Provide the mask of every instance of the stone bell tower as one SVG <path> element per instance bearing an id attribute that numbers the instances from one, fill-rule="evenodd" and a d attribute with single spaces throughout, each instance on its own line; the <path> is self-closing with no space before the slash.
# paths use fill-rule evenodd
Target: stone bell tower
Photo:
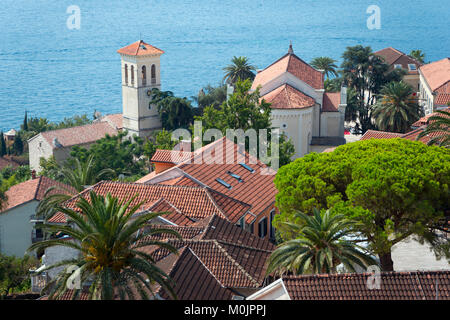
<path id="1" fill-rule="evenodd" d="M 141 40 L 122 48 L 117 51 L 121 56 L 122 82 L 123 120 L 123 128 L 128 131 L 130 137 L 134 135 L 141 137 L 147 137 L 153 130 L 161 128 L 161 123 L 160 118 L 155 106 L 150 104 L 152 94 L 151 91 L 154 88 L 161 90 L 160 65 L 160 56 L 165 52 Z"/>

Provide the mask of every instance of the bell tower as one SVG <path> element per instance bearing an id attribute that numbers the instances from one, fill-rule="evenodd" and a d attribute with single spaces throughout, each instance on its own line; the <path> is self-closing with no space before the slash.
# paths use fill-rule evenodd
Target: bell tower
<path id="1" fill-rule="evenodd" d="M 121 57 L 122 80 L 123 126 L 124 130 L 127 130 L 130 137 L 134 135 L 141 137 L 147 137 L 153 130 L 161 128 L 161 122 L 158 112 L 154 106 L 150 104 L 151 98 L 151 90 L 154 88 L 161 90 L 160 65 L 160 56 L 165 52 L 141 40 L 122 48 L 117 51 Z"/>

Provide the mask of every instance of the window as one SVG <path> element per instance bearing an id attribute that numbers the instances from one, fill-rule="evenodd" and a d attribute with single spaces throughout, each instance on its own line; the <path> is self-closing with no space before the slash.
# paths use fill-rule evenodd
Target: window
<path id="1" fill-rule="evenodd" d="M 131 69 L 131 84 L 134 85 L 134 67 L 132 64 Z"/>
<path id="2" fill-rule="evenodd" d="M 244 217 L 246 216 L 242 217 L 239 221 L 239 225 L 244 231 L 245 229 L 245 224 Z"/>
<path id="3" fill-rule="evenodd" d="M 270 237 L 271 239 L 275 239 L 275 228 L 273 226 L 273 222 L 275 215 L 275 209 L 273 209 L 270 213 Z"/>
<path id="4" fill-rule="evenodd" d="M 417 69 L 416 65 L 414 64 L 408 64 L 408 67 L 410 71 L 416 71 Z"/>
<path id="5" fill-rule="evenodd" d="M 216 181 L 226 187 L 226 188 L 231 189 L 232 187 L 230 184 L 219 178 L 217 178 Z"/>
<path id="6" fill-rule="evenodd" d="M 252 173 L 255 171 L 255 170 L 246 164 L 244 163 L 239 163 L 240 165 Z"/>
<path id="7" fill-rule="evenodd" d="M 142 85 L 145 86 L 146 86 L 146 66 L 142 66 Z"/>
<path id="8" fill-rule="evenodd" d="M 125 75 L 125 84 L 128 85 L 128 66 L 129 65 L 125 64 L 125 71 L 124 69 Z"/>
<path id="9" fill-rule="evenodd" d="M 151 67 L 151 83 L 154 84 L 156 83 L 156 66 L 153 64 Z"/>
<path id="10" fill-rule="evenodd" d="M 238 175 L 230 171 L 227 171 L 227 175 L 228 174 L 240 182 L 243 182 L 243 179 Z"/>
<path id="11" fill-rule="evenodd" d="M 263 219 L 262 218 L 258 224 L 258 235 L 260 238 L 264 238 L 267 234 L 267 219 L 265 216 Z"/>
<path id="12" fill-rule="evenodd" d="M 400 64 L 395 64 L 394 67 L 394 69 L 402 69 L 402 65 Z"/>

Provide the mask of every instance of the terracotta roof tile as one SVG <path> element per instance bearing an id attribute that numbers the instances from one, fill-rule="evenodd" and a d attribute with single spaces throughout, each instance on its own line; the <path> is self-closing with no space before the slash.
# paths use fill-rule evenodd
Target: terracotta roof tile
<path id="1" fill-rule="evenodd" d="M 311 97 L 301 92 L 295 88 L 287 84 L 285 84 L 260 97 L 270 103 L 272 109 L 299 109 L 311 107 L 315 105 L 315 100 Z"/>
<path id="2" fill-rule="evenodd" d="M 53 143 L 55 138 L 63 147 L 67 147 L 89 143 L 94 142 L 106 136 L 106 134 L 111 135 L 116 135 L 118 131 L 114 128 L 107 122 L 99 122 L 86 125 L 68 128 L 48 131 L 40 133 L 54 149 L 55 147 Z"/>
<path id="3" fill-rule="evenodd" d="M 384 59 L 386 63 L 393 67 L 396 63 L 402 65 L 402 68 L 408 72 L 408 74 L 418 74 L 418 70 L 423 64 L 406 54 L 394 48 L 390 47 L 376 52 L 373 54 L 380 56 Z M 408 66 L 409 64 L 413 64 L 416 66 L 416 70 L 410 70 Z"/>
<path id="4" fill-rule="evenodd" d="M 322 111 L 325 112 L 339 112 L 338 108 L 340 103 L 340 96 L 341 98 L 340 92 L 333 93 L 327 92 L 323 94 L 323 102 Z"/>
<path id="5" fill-rule="evenodd" d="M 431 113 L 419 119 L 419 120 L 412 124 L 412 127 L 420 127 L 428 124 L 428 119 L 432 116 L 434 116 L 438 114 L 435 112 L 433 113 Z M 441 110 L 442 111 L 450 112 L 450 107 L 446 108 Z"/>
<path id="6" fill-rule="evenodd" d="M 360 274 L 355 273 L 351 274 L 328 274 L 296 276 L 283 276 L 283 283 L 289 295 L 292 300 L 351 300 L 355 299 L 362 300 L 435 300 L 437 292 L 439 300 L 450 300 L 450 271 L 419 271 L 415 272 L 382 272 L 381 276 L 380 289 L 369 289 L 366 282 L 371 274 L 366 273 Z M 436 282 L 438 285 L 436 289 Z"/>
<path id="7" fill-rule="evenodd" d="M 429 86 L 432 91 L 438 91 L 442 93 L 450 93 L 450 85 L 448 85 L 450 81 L 450 58 L 444 58 L 444 59 L 421 66 L 419 69 Z M 443 89 L 440 87 L 445 87 L 444 91 L 438 89 Z"/>
<path id="8" fill-rule="evenodd" d="M 163 217 L 167 219 L 171 218 L 183 224 L 187 223 L 188 219 L 194 221 L 216 214 L 227 219 L 236 220 L 245 215 L 248 210 L 249 206 L 232 199 L 223 202 L 227 207 L 221 207 L 221 203 L 217 203 L 211 195 L 212 190 L 202 187 L 195 187 L 175 186 L 155 184 L 151 185 L 147 184 L 129 183 L 103 181 L 87 189 L 71 199 L 65 204 L 67 207 L 75 209 L 75 205 L 79 197 L 89 198 L 89 192 L 93 191 L 98 194 L 104 196 L 108 193 L 122 200 L 126 200 L 138 194 L 132 205 L 136 204 L 140 202 L 145 202 L 141 210 L 148 210 L 155 206 L 158 200 L 163 199 L 176 209 L 171 214 Z M 61 213 L 57 213 L 48 221 L 52 223 L 65 223 L 67 218 Z M 232 201 L 236 203 L 231 205 Z M 241 212 L 236 212 L 241 209 Z"/>
<path id="9" fill-rule="evenodd" d="M 47 190 L 51 187 L 57 187 L 52 191 L 48 194 L 62 193 L 61 192 L 73 194 L 77 191 L 68 185 L 56 181 L 51 179 L 44 176 L 40 176 L 40 177 L 23 182 L 15 185 L 10 188 L 6 193 L 7 198 L 6 205 L 1 212 L 3 212 L 33 200 L 39 201 L 43 199 Z"/>
<path id="10" fill-rule="evenodd" d="M 171 163 L 178 164 L 182 162 L 191 158 L 192 154 L 192 152 L 181 151 L 169 150 L 157 149 L 150 161 L 152 162 L 156 162 Z"/>
<path id="11" fill-rule="evenodd" d="M 160 55 L 164 53 L 164 51 L 149 44 L 144 42 L 143 40 L 140 40 L 136 42 L 122 48 L 117 51 L 118 53 L 133 56 L 154 55 Z"/>
<path id="12" fill-rule="evenodd" d="M 123 116 L 120 112 L 119 114 L 115 114 L 105 115 L 101 120 L 101 122 L 107 122 L 116 129 L 118 130 L 123 129 Z"/>
<path id="13" fill-rule="evenodd" d="M 448 105 L 449 102 L 450 104 L 450 92 L 448 93 L 438 93 L 435 98 L 434 101 L 434 105 L 440 106 L 441 105 Z"/>
<path id="14" fill-rule="evenodd" d="M 318 89 L 323 89 L 324 85 L 323 74 L 314 68 L 294 54 L 290 54 L 288 53 L 275 62 L 256 74 L 254 81 L 252 85 L 252 89 L 256 89 L 259 85 L 264 86 L 264 85 L 285 72 L 288 72 L 309 85 L 313 88 Z"/>
<path id="15" fill-rule="evenodd" d="M 360 140 L 377 139 L 387 139 L 399 137 L 401 137 L 404 135 L 401 133 L 396 133 L 388 132 L 373 130 L 367 130 L 364 134 L 360 139 Z"/>

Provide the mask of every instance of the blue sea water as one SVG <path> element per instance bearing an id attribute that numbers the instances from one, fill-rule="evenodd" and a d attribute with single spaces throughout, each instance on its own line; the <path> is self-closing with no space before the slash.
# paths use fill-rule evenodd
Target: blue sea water
<path id="1" fill-rule="evenodd" d="M 359 44 L 370 45 L 375 51 L 391 45 L 407 53 L 414 49 L 422 49 L 426 54 L 426 60 L 431 61 L 450 56 L 450 0 L 419 1 L 415 0 L 288 0 L 281 1 L 215 0 L 95 0 L 0 0 L 0 130 L 19 128 L 26 109 L 32 117 L 46 117 L 54 121 L 77 114 L 93 115 L 94 109 L 104 113 L 121 113 L 121 91 L 120 58 L 116 50 L 141 38 L 167 52 L 162 57 L 162 89 L 173 91 L 176 95 L 190 97 L 197 94 L 200 88 L 208 84 L 217 85 L 223 77 L 223 69 L 233 56 L 246 56 L 259 68 L 263 68 L 287 52 L 289 41 L 293 42 L 294 52 L 306 61 L 318 56 L 330 56 L 340 61 L 345 47 Z M 366 21 L 369 16 L 366 11 L 371 4 L 381 8 L 381 30 L 368 30 Z M 81 30 L 69 30 L 66 25 L 69 14 L 65 12 L 70 5 L 77 5 L 81 11 Z"/>

